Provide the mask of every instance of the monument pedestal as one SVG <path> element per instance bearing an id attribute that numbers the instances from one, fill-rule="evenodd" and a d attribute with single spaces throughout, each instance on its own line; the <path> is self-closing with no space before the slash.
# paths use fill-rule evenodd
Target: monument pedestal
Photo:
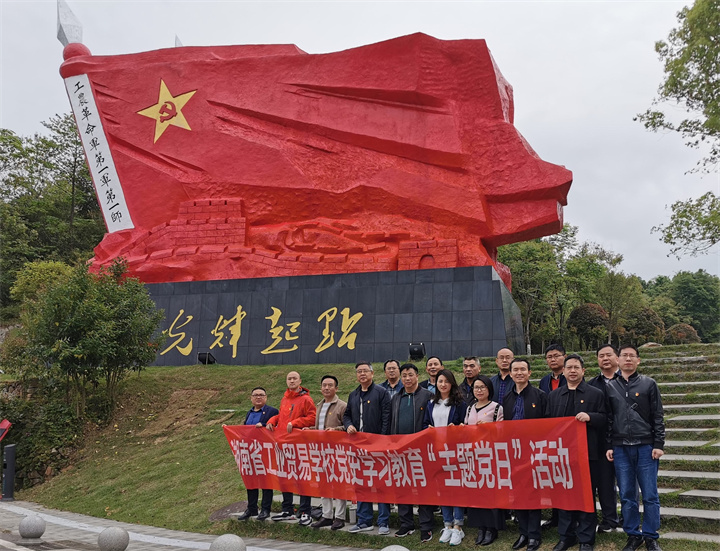
<path id="1" fill-rule="evenodd" d="M 450 360 L 470 355 L 490 356 L 506 345 L 518 354 L 523 348 L 521 315 L 508 290 L 491 266 L 361 273 L 147 284 L 149 291 L 158 308 L 164 309 L 167 316 L 161 328 L 168 331 L 168 339 L 157 356 L 156 365 L 191 365 L 199 363 L 197 354 L 210 352 L 218 363 L 243 365 L 280 364 L 355 363 L 359 361 L 383 362 L 391 358 L 403 361 L 408 358 L 408 343 L 424 342 L 427 354 Z"/>

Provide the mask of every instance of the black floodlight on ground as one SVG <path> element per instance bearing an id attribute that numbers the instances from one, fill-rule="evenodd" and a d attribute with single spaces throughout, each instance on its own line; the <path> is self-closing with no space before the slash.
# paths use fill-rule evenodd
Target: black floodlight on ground
<path id="1" fill-rule="evenodd" d="M 409 353 L 410 359 L 416 361 L 421 359 L 425 357 L 425 350 L 424 343 L 409 343 Z"/>
<path id="2" fill-rule="evenodd" d="M 215 364 L 216 360 L 212 354 L 213 353 L 207 352 L 202 352 L 198 353 L 198 363 L 206 365 L 211 364 Z"/>

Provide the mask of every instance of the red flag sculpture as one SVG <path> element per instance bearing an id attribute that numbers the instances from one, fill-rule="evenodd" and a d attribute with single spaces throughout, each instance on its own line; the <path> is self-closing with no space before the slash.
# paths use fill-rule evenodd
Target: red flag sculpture
<path id="1" fill-rule="evenodd" d="M 147 282 L 159 282 L 492 265 L 509 284 L 509 271 L 495 260 L 497 246 L 555 233 L 562 228 L 562 210 L 573 177 L 567 169 L 542 161 L 514 127 L 512 89 L 499 72 L 484 40 L 442 41 L 420 33 L 340 52 L 310 56 L 292 45 L 184 47 L 120 56 L 92 56 L 83 44 L 68 44 L 61 67 L 109 232 L 95 250 L 94 267 L 105 265 L 120 255 L 128 259 L 131 273 Z"/>

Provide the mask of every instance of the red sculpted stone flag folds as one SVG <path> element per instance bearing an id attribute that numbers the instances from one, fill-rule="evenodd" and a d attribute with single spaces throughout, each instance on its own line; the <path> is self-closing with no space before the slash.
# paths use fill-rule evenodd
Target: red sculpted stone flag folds
<path id="1" fill-rule="evenodd" d="M 119 56 L 92 56 L 82 44 L 68 44 L 62 69 L 109 232 L 95 251 L 94 266 L 105 265 L 120 254 L 129 260 L 131 273 L 149 282 L 493 265 L 509 284 L 508 271 L 496 262 L 497 246 L 559 232 L 572 174 L 564 168 L 542 161 L 513 126 L 513 90 L 501 74 L 483 40 L 442 41 L 421 33 L 334 53 L 310 56 L 292 45 L 185 47 Z M 75 90 L 78 81 L 87 82 L 84 98 L 93 102 L 91 107 L 82 103 Z M 88 130 L 89 117 L 101 122 Z"/>

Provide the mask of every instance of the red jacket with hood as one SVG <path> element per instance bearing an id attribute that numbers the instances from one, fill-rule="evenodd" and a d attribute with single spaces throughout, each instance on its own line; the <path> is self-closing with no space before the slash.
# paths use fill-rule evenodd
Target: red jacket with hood
<path id="1" fill-rule="evenodd" d="M 297 392 L 287 389 L 281 401 L 279 409 L 279 414 L 270 418 L 267 422 L 275 427 L 285 428 L 290 422 L 294 428 L 314 427 L 316 416 L 316 407 L 307 389 L 301 386 Z"/>

